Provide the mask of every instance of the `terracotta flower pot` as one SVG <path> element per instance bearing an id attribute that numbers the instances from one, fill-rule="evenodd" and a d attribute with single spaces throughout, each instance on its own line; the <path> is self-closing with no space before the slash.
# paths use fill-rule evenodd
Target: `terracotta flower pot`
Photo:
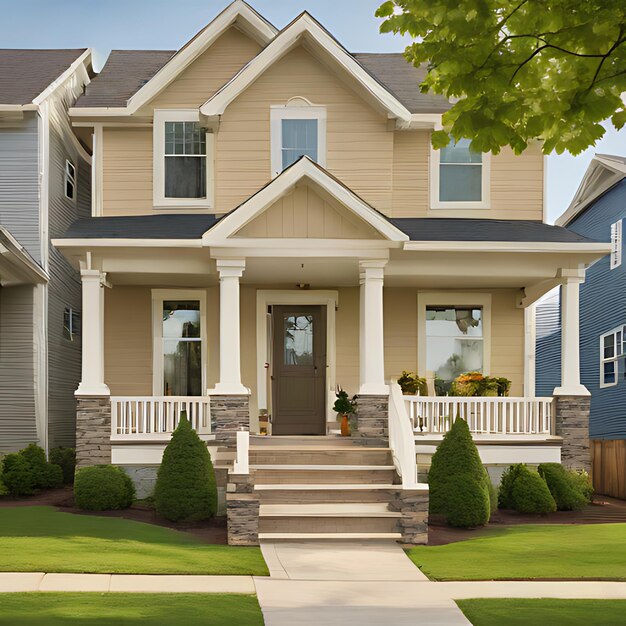
<path id="1" fill-rule="evenodd" d="M 350 436 L 350 427 L 347 414 L 343 414 L 341 420 L 341 436 L 345 437 Z"/>

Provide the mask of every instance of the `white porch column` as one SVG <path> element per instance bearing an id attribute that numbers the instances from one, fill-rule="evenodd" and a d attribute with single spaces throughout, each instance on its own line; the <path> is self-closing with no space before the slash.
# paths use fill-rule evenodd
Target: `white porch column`
<path id="1" fill-rule="evenodd" d="M 82 372 L 81 381 L 75 395 L 80 396 L 110 396 L 110 391 L 104 380 L 104 281 L 106 275 L 98 270 L 88 269 L 81 269 L 82 291 Z"/>
<path id="2" fill-rule="evenodd" d="M 561 396 L 587 396 L 591 394 L 580 381 L 580 346 L 579 323 L 579 286 L 585 279 L 577 272 L 568 272 L 561 287 L 561 386 L 554 389 L 554 395 Z"/>
<path id="3" fill-rule="evenodd" d="M 239 282 L 245 268 L 245 260 L 241 259 L 231 260 L 220 260 L 216 261 L 220 282 L 220 377 L 216 387 L 209 393 L 219 395 L 246 395 L 250 393 L 249 389 L 244 386 L 241 381 L 240 310 L 240 287 Z"/>
<path id="4" fill-rule="evenodd" d="M 360 384 L 359 395 L 387 395 L 389 391 L 384 379 L 383 290 L 385 261 L 361 261 L 359 265 L 360 269 Z"/>

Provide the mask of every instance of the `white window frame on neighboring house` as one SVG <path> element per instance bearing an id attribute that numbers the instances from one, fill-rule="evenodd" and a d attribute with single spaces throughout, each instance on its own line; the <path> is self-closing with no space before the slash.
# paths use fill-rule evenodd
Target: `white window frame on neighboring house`
<path id="1" fill-rule="evenodd" d="M 621 219 L 611 225 L 611 242 L 610 265 L 611 271 L 622 265 L 622 219 Z"/>
<path id="2" fill-rule="evenodd" d="M 63 336 L 65 340 L 73 342 L 81 340 L 81 313 L 69 306 L 64 308 L 63 317 Z M 66 316 L 67 318 L 67 325 L 66 322 Z"/>
<path id="3" fill-rule="evenodd" d="M 626 340 L 624 336 L 626 326 L 619 326 L 600 336 L 599 354 L 600 358 L 599 383 L 600 388 L 606 388 L 618 385 L 619 375 L 619 360 L 623 358 Z M 605 347 L 605 338 L 613 336 L 613 357 L 605 357 L 604 351 Z M 614 382 L 606 382 L 604 366 L 609 363 L 613 363 L 614 378 Z"/>
<path id="4" fill-rule="evenodd" d="M 206 300 L 207 295 L 205 290 L 173 289 L 152 289 L 151 293 L 152 301 L 152 327 L 153 349 L 153 395 L 161 397 L 164 393 L 163 366 L 163 301 L 199 301 L 200 307 L 200 314 L 201 368 L 201 387 L 202 395 L 206 394 L 207 384 L 207 356 L 208 352 L 207 335 Z"/>
<path id="5" fill-rule="evenodd" d="M 482 153 L 481 199 L 478 201 L 441 201 L 440 198 L 440 150 L 434 150 L 431 145 L 430 156 L 430 209 L 489 209 L 491 205 L 490 198 L 491 164 L 491 153 Z"/>
<path id="6" fill-rule="evenodd" d="M 65 197 L 75 203 L 77 202 L 77 169 L 74 163 L 69 159 L 65 159 L 64 182 L 64 193 Z M 68 184 L 71 185 L 72 193 L 71 197 L 67 192 L 68 188 Z"/>
<path id="7" fill-rule="evenodd" d="M 326 143 L 327 111 L 326 107 L 310 104 L 305 98 L 292 98 L 286 105 L 271 105 L 270 110 L 271 160 L 271 175 L 273 179 L 282 172 L 282 152 L 283 148 L 282 135 L 282 121 L 287 119 L 304 120 L 317 120 L 317 162 L 321 167 L 326 167 Z"/>
<path id="8" fill-rule="evenodd" d="M 206 133 L 206 198 L 174 198 L 165 196 L 165 122 L 179 122 L 183 121 L 200 122 L 199 111 L 196 109 L 184 109 L 178 110 L 154 110 L 153 135 L 153 202 L 154 208 L 209 209 L 214 208 L 214 134 L 209 132 Z"/>

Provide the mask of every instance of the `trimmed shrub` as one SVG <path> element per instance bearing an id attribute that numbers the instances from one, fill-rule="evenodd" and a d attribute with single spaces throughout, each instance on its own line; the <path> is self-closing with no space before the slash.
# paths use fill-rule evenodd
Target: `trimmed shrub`
<path id="1" fill-rule="evenodd" d="M 591 495 L 585 487 L 590 486 L 587 478 L 577 472 L 570 470 L 566 470 L 560 463 L 547 463 L 539 465 L 538 469 L 540 474 L 545 480 L 552 495 L 556 503 L 557 510 L 568 511 L 579 511 L 589 503 Z"/>
<path id="2" fill-rule="evenodd" d="M 540 514 L 544 515 L 548 513 L 556 511 L 556 504 L 545 481 L 537 472 L 531 471 L 524 465 L 522 465 L 513 483 L 511 491 L 511 497 L 513 508 L 517 511 L 523 513 Z"/>
<path id="3" fill-rule="evenodd" d="M 154 495 L 155 507 L 158 514 L 171 521 L 199 521 L 213 516 L 217 510 L 217 491 L 213 466 L 206 444 L 202 442 L 183 414 L 180 422 L 164 452 L 162 462 L 158 470 Z"/>
<path id="4" fill-rule="evenodd" d="M 575 470 L 568 470 L 568 473 L 572 481 L 577 487 L 586 499 L 588 504 L 590 503 L 594 492 L 593 484 L 589 475 L 586 471 L 582 470 L 579 471 Z"/>
<path id="5" fill-rule="evenodd" d="M 63 485 L 62 469 L 57 465 L 47 462 L 44 450 L 36 444 L 32 443 L 18 453 L 28 462 L 33 473 L 34 481 L 34 485 L 35 490 L 57 488 Z"/>
<path id="6" fill-rule="evenodd" d="M 74 484 L 74 497 L 76 505 L 81 509 L 97 511 L 122 509 L 127 508 L 132 504 L 135 494 L 134 486 L 129 476 L 119 467 L 111 465 L 97 465 L 83 468 L 77 471 Z"/>
<path id="7" fill-rule="evenodd" d="M 514 509 L 512 497 L 512 488 L 515 481 L 524 466 L 521 464 L 515 464 L 510 466 L 503 472 L 500 483 L 498 494 L 498 506 L 502 509 Z"/>
<path id="8" fill-rule="evenodd" d="M 35 477 L 32 468 L 25 457 L 20 453 L 12 453 L 5 456 L 3 460 L 3 481 L 10 495 L 14 497 L 32 495 L 35 491 Z"/>
<path id="9" fill-rule="evenodd" d="M 429 474 L 429 513 L 444 515 L 450 525 L 469 527 L 484 525 L 490 520 L 490 504 L 487 473 L 482 463 L 466 422 L 459 418 L 454 423 L 433 456 Z"/>
<path id="10" fill-rule="evenodd" d="M 50 462 L 61 467 L 63 475 L 63 480 L 64 484 L 71 484 L 74 482 L 74 478 L 76 462 L 76 454 L 74 448 L 58 447 L 50 450 L 49 457 Z"/>
<path id="11" fill-rule="evenodd" d="M 5 484 L 3 479 L 4 463 L 2 458 L 0 458 L 0 497 L 8 494 L 8 490 Z"/>
<path id="12" fill-rule="evenodd" d="M 486 485 L 488 490 L 490 507 L 490 515 L 496 512 L 498 508 L 498 490 L 489 477 L 485 469 L 486 477 Z"/>

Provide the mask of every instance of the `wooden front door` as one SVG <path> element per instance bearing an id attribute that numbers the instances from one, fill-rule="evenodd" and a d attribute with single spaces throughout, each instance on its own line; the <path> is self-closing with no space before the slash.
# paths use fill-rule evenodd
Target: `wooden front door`
<path id="1" fill-rule="evenodd" d="M 272 435 L 326 435 L 326 306 L 272 306 L 273 342 L 272 395 Z"/>

